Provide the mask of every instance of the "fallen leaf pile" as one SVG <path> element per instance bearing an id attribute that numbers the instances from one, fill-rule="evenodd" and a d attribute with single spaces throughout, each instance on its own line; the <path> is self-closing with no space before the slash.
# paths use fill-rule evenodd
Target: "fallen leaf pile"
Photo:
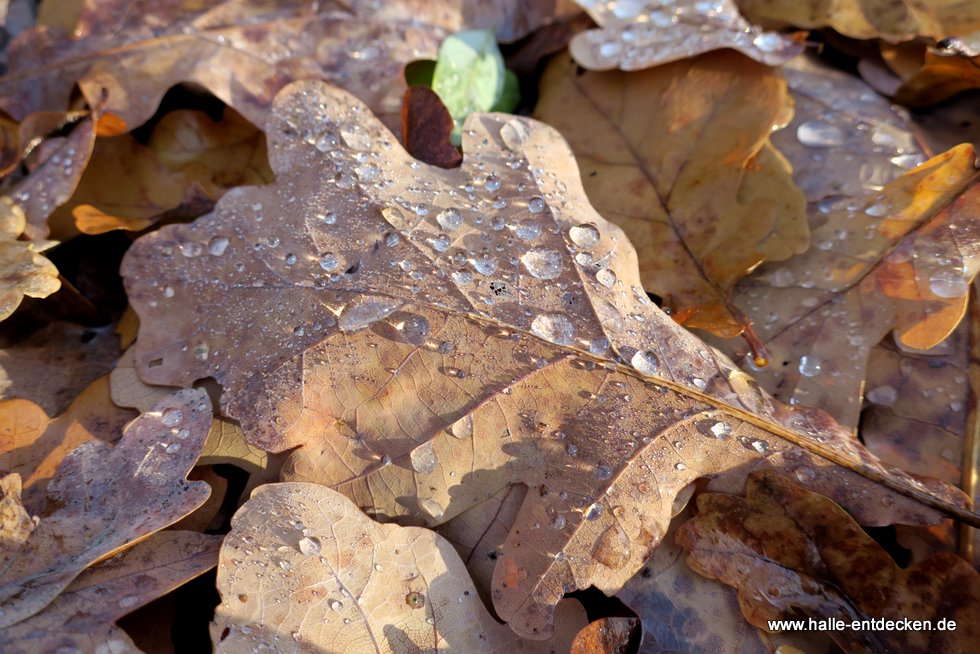
<path id="1" fill-rule="evenodd" d="M 974 89 L 980 14 L 957 0 L 902 2 L 655 1 L 89 0 L 67 3 L 3 2 L 0 92 L 0 652 L 456 652 L 629 653 L 973 651 L 980 622 L 977 455 L 978 316 L 974 281 L 980 269 L 980 162 L 954 95 Z M 955 621 L 957 629 L 882 630 L 861 620 Z"/>

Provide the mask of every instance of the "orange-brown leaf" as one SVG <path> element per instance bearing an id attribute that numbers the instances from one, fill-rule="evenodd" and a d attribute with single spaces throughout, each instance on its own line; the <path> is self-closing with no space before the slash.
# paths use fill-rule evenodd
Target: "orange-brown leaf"
<path id="1" fill-rule="evenodd" d="M 622 227 L 638 251 L 643 288 L 662 297 L 675 319 L 689 327 L 699 327 L 725 337 L 738 336 L 748 324 L 729 298 L 735 283 L 763 261 L 784 259 L 807 248 L 808 236 L 803 195 L 792 182 L 789 167 L 768 141 L 773 127 L 788 118 L 786 86 L 779 74 L 736 53 L 724 51 L 631 74 L 616 72 L 576 74 L 575 65 L 562 57 L 555 60 L 544 74 L 536 116 L 561 130 L 576 154 L 589 200 L 604 217 Z M 598 259 L 592 265 L 598 274 L 604 264 Z"/>
<path id="2" fill-rule="evenodd" d="M 911 654 L 941 651 L 965 653 L 974 651 L 980 635 L 980 575 L 968 563 L 953 554 L 941 553 L 903 570 L 841 507 L 782 478 L 767 473 L 750 475 L 745 497 L 711 493 L 698 497 L 699 514 L 679 528 L 676 541 L 689 552 L 687 560 L 699 573 L 737 588 L 744 617 L 759 628 L 767 628 L 767 620 L 790 618 L 839 619 L 849 627 L 829 634 L 848 652 L 898 651 Z M 890 620 L 931 620 L 934 629 L 905 630 L 865 628 L 850 629 L 851 622 L 879 618 Z M 936 629 L 940 619 L 955 620 L 955 631 Z"/>
<path id="3" fill-rule="evenodd" d="M 454 126 L 453 118 L 439 97 L 432 89 L 422 86 L 413 86 L 406 90 L 402 101 L 401 129 L 402 139 L 405 144 L 407 152 L 420 161 L 443 168 L 455 168 L 462 162 L 462 156 L 457 148 L 451 143 L 450 136 Z"/>

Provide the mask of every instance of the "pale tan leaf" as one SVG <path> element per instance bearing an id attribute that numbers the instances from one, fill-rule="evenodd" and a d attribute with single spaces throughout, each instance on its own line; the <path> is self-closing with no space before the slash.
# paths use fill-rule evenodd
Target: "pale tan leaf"
<path id="1" fill-rule="evenodd" d="M 218 652 L 234 652 L 266 646 L 281 652 L 335 651 L 349 654 L 416 651 L 503 652 L 567 652 L 574 634 L 587 622 L 580 604 L 567 600 L 558 610 L 562 626 L 555 637 L 547 642 L 523 640 L 493 619 L 479 598 L 465 567 L 450 544 L 434 532 L 422 528 L 375 524 L 344 496 L 318 484 L 284 483 L 260 487 L 233 518 L 232 529 L 222 546 L 218 572 L 218 588 L 222 598 L 211 631 Z"/>
<path id="2" fill-rule="evenodd" d="M 132 423 L 115 447 L 94 440 L 81 445 L 64 458 L 46 489 L 49 509 L 29 538 L 0 568 L 0 603 L 5 611 L 0 616 L 0 627 L 8 627 L 44 609 L 84 568 L 142 539 L 193 511 L 207 499 L 210 489 L 202 482 L 187 482 L 184 478 L 196 460 L 211 419 L 210 403 L 204 390 L 189 390 L 177 392 Z"/>

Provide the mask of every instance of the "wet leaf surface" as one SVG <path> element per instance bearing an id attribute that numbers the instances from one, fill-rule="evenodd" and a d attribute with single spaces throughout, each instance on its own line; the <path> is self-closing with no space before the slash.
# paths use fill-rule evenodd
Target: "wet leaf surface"
<path id="1" fill-rule="evenodd" d="M 40 253 L 54 244 L 47 242 L 34 242 L 17 240 L 26 228 L 26 217 L 22 208 L 5 197 L 0 201 L 0 320 L 8 318 L 19 305 L 25 296 L 43 298 L 57 291 L 61 285 L 56 267 Z"/>
<path id="2" fill-rule="evenodd" d="M 892 620 L 955 620 L 955 631 L 934 629 L 825 629 L 846 651 L 971 652 L 976 644 L 980 614 L 980 579 L 975 569 L 954 554 L 941 553 L 904 570 L 836 504 L 773 474 L 750 475 L 745 497 L 710 493 L 698 497 L 698 515 L 680 527 L 676 541 L 689 552 L 687 560 L 699 573 L 737 588 L 744 617 L 760 628 L 766 628 L 766 620 L 784 618 L 852 621 L 879 619 Z"/>
<path id="3" fill-rule="evenodd" d="M 210 404 L 204 391 L 187 390 L 176 393 L 133 422 L 115 446 L 95 441 L 84 442 L 63 459 L 46 489 L 47 509 L 29 538 L 21 546 L 6 554 L 0 562 L 0 593 L 4 610 L 0 617 L 0 628 L 9 627 L 41 611 L 90 564 L 113 554 L 179 519 L 204 502 L 210 492 L 205 484 L 183 479 L 196 459 L 210 420 Z"/>
<path id="4" fill-rule="evenodd" d="M 716 0 L 712 2 L 693 0 L 655 0 L 627 3 L 607 2 L 603 0 L 579 0 L 579 4 L 588 11 L 600 28 L 577 35 L 571 40 L 570 51 L 577 63 L 588 70 L 639 70 L 721 49 L 732 49 L 767 65 L 781 65 L 801 52 L 804 48 L 793 36 L 764 31 L 751 25 L 741 16 L 732 0 Z"/>
<path id="5" fill-rule="evenodd" d="M 69 650 L 93 654 L 108 651 L 137 651 L 129 636 L 115 624 L 118 619 L 215 566 L 222 537 L 184 531 L 163 531 L 114 557 L 85 570 L 39 613 L 0 631 L 6 649 L 11 652 L 38 653 Z"/>
<path id="6" fill-rule="evenodd" d="M 467 652 L 567 652 L 574 635 L 587 622 L 580 604 L 567 599 L 559 609 L 563 626 L 553 639 L 544 642 L 524 640 L 493 619 L 482 603 L 462 562 L 450 544 L 436 533 L 422 528 L 379 524 L 369 519 L 345 496 L 318 484 L 288 483 L 262 486 L 237 514 L 220 552 L 218 587 L 222 597 L 211 632 L 218 652 L 238 652 L 245 648 L 271 647 L 280 652 L 322 650 L 352 652 L 456 651 Z"/>
<path id="7" fill-rule="evenodd" d="M 135 362 L 140 376 L 150 383 L 185 384 L 209 375 L 222 385 L 223 413 L 239 421 L 250 442 L 275 453 L 299 445 L 284 469 L 284 479 L 313 480 L 333 486 L 379 518 L 442 523 L 518 481 L 530 489 L 496 562 L 492 592 L 495 610 L 517 633 L 539 639 L 550 634 L 553 608 L 564 592 L 593 585 L 612 593 L 635 573 L 666 531 L 675 495 L 697 477 L 713 475 L 716 489 L 738 488 L 753 468 L 789 468 L 804 483 L 843 502 L 866 523 L 924 522 L 938 515 L 846 469 L 852 468 L 936 506 L 936 500 L 896 472 L 885 472 L 843 431 L 819 414 L 791 411 L 760 394 L 744 374 L 730 368 L 650 303 L 640 290 L 635 254 L 620 231 L 589 208 L 568 148 L 553 129 L 527 119 L 491 114 L 470 117 L 463 132 L 463 167 L 445 171 L 409 159 L 363 105 L 341 91 L 313 82 L 292 85 L 279 96 L 267 131 L 276 184 L 226 194 L 214 212 L 190 225 L 170 225 L 137 241 L 122 265 L 130 298 L 141 319 Z M 613 284 L 602 283 L 590 262 L 599 258 L 617 275 Z M 932 485 L 929 491 L 955 503 L 957 496 Z M 206 312 L 181 310 L 211 298 Z M 210 251 L 214 239 L 225 239 L 218 254 Z M 496 204 L 499 221 L 486 215 Z M 792 433 L 782 422 L 811 435 Z"/>

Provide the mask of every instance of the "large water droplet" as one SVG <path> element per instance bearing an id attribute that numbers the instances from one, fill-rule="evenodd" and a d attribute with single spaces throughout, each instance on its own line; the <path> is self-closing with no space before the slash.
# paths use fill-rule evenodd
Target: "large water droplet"
<path id="1" fill-rule="evenodd" d="M 422 345 L 426 340 L 430 332 L 430 323 L 425 317 L 415 314 L 401 314 L 396 316 L 393 326 L 398 330 L 405 341 L 414 345 Z"/>
<path id="2" fill-rule="evenodd" d="M 545 313 L 537 316 L 532 322 L 531 331 L 541 338 L 550 342 L 561 345 L 567 345 L 573 342 L 575 333 L 575 329 L 572 323 L 566 315 L 558 313 Z"/>
<path id="3" fill-rule="evenodd" d="M 621 569 L 629 561 L 631 554 L 631 548 L 630 541 L 624 529 L 619 524 L 614 524 L 603 532 L 600 536 L 593 551 L 593 557 L 601 564 L 615 570 Z"/>
<path id="4" fill-rule="evenodd" d="M 649 350 L 640 350 L 635 353 L 631 360 L 631 365 L 638 371 L 646 375 L 655 375 L 659 368 L 659 359 L 653 351 Z"/>
<path id="5" fill-rule="evenodd" d="M 814 355 L 805 355 L 800 358 L 799 366 L 798 367 L 800 374 L 807 377 L 811 377 L 815 376 L 821 372 L 823 365 L 822 359 Z"/>
<path id="6" fill-rule="evenodd" d="M 560 253 L 554 250 L 544 249 L 530 249 L 519 258 L 530 274 L 536 278 L 546 280 L 555 279 L 560 275 L 562 267 L 561 257 Z"/>
<path id="7" fill-rule="evenodd" d="M 471 414 L 467 414 L 467 415 L 453 423 L 450 430 L 454 437 L 461 439 L 471 438 L 473 435 L 473 419 Z"/>
<path id="8" fill-rule="evenodd" d="M 596 280 L 603 286 L 610 289 L 615 283 L 617 279 L 615 272 L 608 268 L 601 268 L 596 273 Z"/>
<path id="9" fill-rule="evenodd" d="M 462 217 L 458 210 L 454 208 L 448 208 L 439 212 L 436 217 L 437 221 L 442 228 L 448 231 L 453 231 L 460 227 L 462 223 Z"/>
<path id="10" fill-rule="evenodd" d="M 315 537 L 303 537 L 298 541 L 298 546 L 301 553 L 306 556 L 310 556 L 318 554 L 321 549 L 321 543 L 319 539 Z"/>
<path id="11" fill-rule="evenodd" d="M 946 269 L 934 273 L 929 279 L 929 287 L 931 292 L 935 295 L 941 298 L 955 298 L 960 297 L 966 294 L 968 289 L 968 283 L 963 277 L 954 270 Z"/>
<path id="12" fill-rule="evenodd" d="M 797 131 L 797 139 L 804 145 L 812 147 L 830 147 L 843 145 L 846 141 L 846 133 L 839 127 L 821 120 L 810 120 L 798 126 Z"/>
<path id="13" fill-rule="evenodd" d="M 592 222 L 579 225 L 575 225 L 569 229 L 569 238 L 577 247 L 588 250 L 594 247 L 599 242 L 600 234 L 596 226 Z"/>
<path id="14" fill-rule="evenodd" d="M 324 253 L 319 260 L 319 264 L 322 269 L 328 272 L 335 270 L 340 264 L 340 259 L 335 253 Z"/>
<path id="15" fill-rule="evenodd" d="M 370 325 L 386 317 L 395 311 L 401 305 L 401 301 L 393 298 L 388 298 L 365 296 L 361 296 L 352 301 L 342 312 L 339 319 L 339 328 L 343 331 L 353 331 Z"/>
<path id="16" fill-rule="evenodd" d="M 520 151 L 521 147 L 530 135 L 530 129 L 524 121 L 515 118 L 508 121 L 500 130 L 500 135 L 506 147 L 512 151 Z"/>
<path id="17" fill-rule="evenodd" d="M 419 473 L 425 474 L 432 473 L 436 468 L 438 462 L 434 447 L 431 441 L 427 441 L 413 449 L 410 454 L 410 458 L 413 469 Z"/>

